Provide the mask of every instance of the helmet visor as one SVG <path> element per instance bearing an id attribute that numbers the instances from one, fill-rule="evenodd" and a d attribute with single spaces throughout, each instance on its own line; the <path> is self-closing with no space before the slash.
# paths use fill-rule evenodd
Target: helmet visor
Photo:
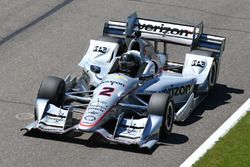
<path id="1" fill-rule="evenodd" d="M 119 61 L 119 66 L 121 71 L 126 72 L 130 72 L 135 64 L 135 62 L 133 61 Z"/>

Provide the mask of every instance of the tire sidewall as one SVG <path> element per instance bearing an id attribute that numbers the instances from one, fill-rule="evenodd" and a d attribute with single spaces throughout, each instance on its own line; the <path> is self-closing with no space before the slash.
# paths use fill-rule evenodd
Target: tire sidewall
<path id="1" fill-rule="evenodd" d="M 65 89 L 65 83 L 63 82 L 61 82 L 58 87 L 55 94 L 56 94 L 54 101 L 54 103 L 58 106 L 62 105 L 63 104 Z"/>
<path id="2" fill-rule="evenodd" d="M 63 104 L 63 100 L 65 91 L 65 81 L 63 79 L 55 77 L 49 76 L 41 83 L 37 96 L 37 98 L 46 99 L 48 99 L 50 103 L 51 103 L 59 107 L 60 106 Z"/>
<path id="3" fill-rule="evenodd" d="M 167 136 L 171 134 L 169 133 L 171 133 L 174 121 L 174 107 L 173 100 L 169 98 L 167 101 L 166 106 L 166 110 L 164 116 L 163 114 L 163 119 L 162 124 L 160 132 L 161 131 L 160 135 L 161 133 L 161 138 L 165 138 Z"/>
<path id="4" fill-rule="evenodd" d="M 213 61 L 211 67 L 208 77 L 208 90 L 210 95 L 213 91 L 216 84 L 217 76 L 217 68 L 216 63 L 217 62 Z"/>
<path id="5" fill-rule="evenodd" d="M 161 93 L 154 93 L 156 94 L 152 94 L 148 105 L 148 113 L 154 115 L 162 116 L 162 123 L 160 129 L 160 138 L 164 138 L 168 136 L 171 133 L 173 125 L 174 119 L 174 103 L 172 98 L 169 94 Z"/>

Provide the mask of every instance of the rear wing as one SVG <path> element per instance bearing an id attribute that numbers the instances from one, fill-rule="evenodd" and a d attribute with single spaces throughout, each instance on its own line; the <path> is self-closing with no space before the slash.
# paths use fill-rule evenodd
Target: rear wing
<path id="1" fill-rule="evenodd" d="M 136 31 L 141 31 L 141 37 L 145 39 L 150 40 L 157 42 L 171 43 L 180 45 L 189 46 L 191 50 L 198 48 L 199 49 L 209 50 L 220 54 L 224 51 L 225 43 L 225 37 L 222 37 L 214 35 L 204 34 L 203 31 L 203 24 L 202 22 L 196 26 L 179 24 L 152 20 L 142 18 L 138 18 L 136 12 L 131 15 L 127 17 L 127 22 L 113 21 L 111 20 L 105 23 L 103 33 L 103 35 L 116 37 L 121 38 L 133 38 Z"/>

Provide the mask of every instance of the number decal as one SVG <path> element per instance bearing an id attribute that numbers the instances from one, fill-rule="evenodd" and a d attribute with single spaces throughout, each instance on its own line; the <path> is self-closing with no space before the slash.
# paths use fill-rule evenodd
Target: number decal
<path id="1" fill-rule="evenodd" d="M 111 87 L 103 87 L 103 88 L 99 95 L 109 96 L 110 97 L 115 89 Z"/>
<path id="2" fill-rule="evenodd" d="M 105 53 L 107 52 L 107 47 L 97 46 L 95 46 L 93 50 L 94 52 L 98 52 Z"/>
<path id="3" fill-rule="evenodd" d="M 197 66 L 203 68 L 204 68 L 206 64 L 205 61 L 193 60 L 192 64 L 190 65 L 193 66 Z"/>

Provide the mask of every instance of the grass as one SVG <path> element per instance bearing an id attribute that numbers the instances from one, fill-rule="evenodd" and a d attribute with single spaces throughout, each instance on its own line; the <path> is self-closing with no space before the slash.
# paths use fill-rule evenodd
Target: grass
<path id="1" fill-rule="evenodd" d="M 192 166 L 197 167 L 249 167 L 250 165 L 250 112 L 248 112 L 246 116 L 243 117 L 237 125 L 230 130 L 228 134 L 226 134 L 223 138 L 218 141 L 214 147 L 210 150 L 197 162 Z"/>

